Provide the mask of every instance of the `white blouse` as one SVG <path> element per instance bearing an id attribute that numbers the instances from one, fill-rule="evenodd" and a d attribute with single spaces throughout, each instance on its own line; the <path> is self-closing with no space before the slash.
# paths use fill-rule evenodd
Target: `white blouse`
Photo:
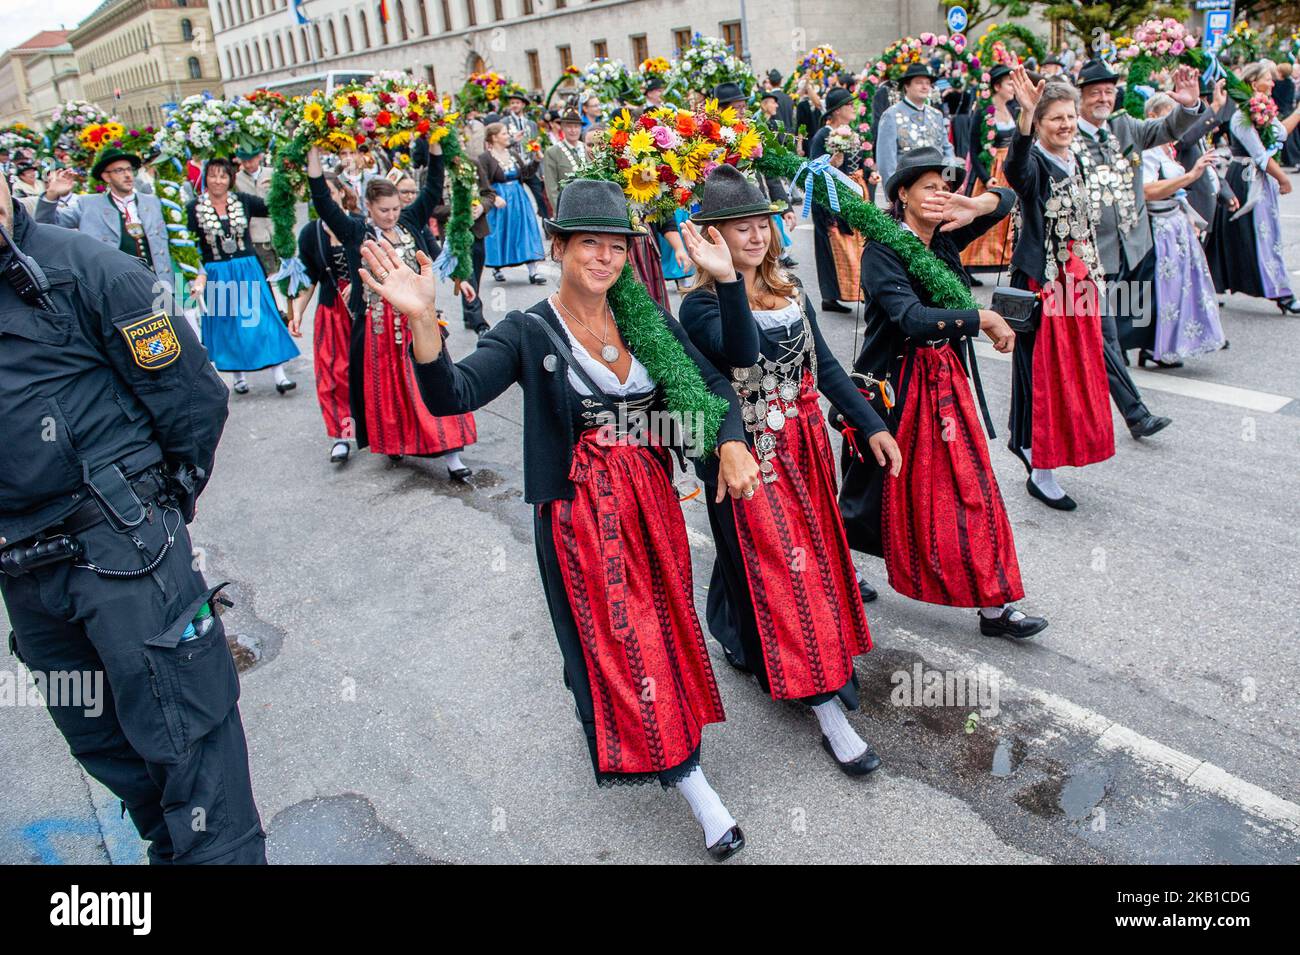
<path id="1" fill-rule="evenodd" d="M 803 310 L 798 299 L 791 299 L 784 308 L 772 310 L 751 310 L 756 322 L 760 328 L 770 331 L 775 330 L 789 331 L 792 326 L 802 325 Z"/>
<path id="2" fill-rule="evenodd" d="M 633 354 L 627 380 L 621 383 L 614 371 L 602 362 L 592 357 L 566 324 L 562 319 L 561 324 L 569 341 L 573 355 L 595 384 L 610 397 L 618 397 L 654 390 L 656 383 L 642 363 Z M 590 391 L 571 367 L 567 372 L 568 382 L 580 395 L 591 395 Z"/>

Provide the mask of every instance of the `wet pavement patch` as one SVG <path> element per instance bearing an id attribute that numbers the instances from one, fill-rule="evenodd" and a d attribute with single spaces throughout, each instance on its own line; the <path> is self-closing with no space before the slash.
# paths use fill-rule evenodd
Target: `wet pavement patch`
<path id="1" fill-rule="evenodd" d="M 308 799 L 288 807 L 275 815 L 267 827 L 267 855 L 271 864 L 349 864 L 372 865 L 412 864 L 448 864 L 419 852 L 404 836 L 381 822 L 371 802 L 362 795 L 349 793 Z"/>
<path id="2" fill-rule="evenodd" d="M 285 636 L 284 630 L 260 618 L 256 611 L 256 596 L 254 588 L 247 584 L 235 580 L 222 591 L 234 604 L 222 614 L 228 645 L 241 675 L 275 658 L 283 647 Z"/>

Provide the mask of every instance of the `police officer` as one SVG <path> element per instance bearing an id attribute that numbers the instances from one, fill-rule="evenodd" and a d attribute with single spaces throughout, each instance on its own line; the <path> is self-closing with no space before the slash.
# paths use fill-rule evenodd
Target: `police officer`
<path id="1" fill-rule="evenodd" d="M 210 471 L 227 412 L 227 392 L 188 325 L 167 312 L 168 291 L 140 261 L 88 236 L 33 221 L 0 185 L 0 253 L 0 570 L 0 588 L 12 627 L 9 648 L 34 674 L 55 675 L 67 686 L 101 679 L 103 710 L 81 699 L 50 697 L 49 711 L 80 764 L 121 798 L 156 864 L 265 863 L 264 835 L 252 795 L 245 739 L 236 703 L 240 686 L 220 618 L 213 614 L 217 591 L 194 569 L 186 525 Z"/>

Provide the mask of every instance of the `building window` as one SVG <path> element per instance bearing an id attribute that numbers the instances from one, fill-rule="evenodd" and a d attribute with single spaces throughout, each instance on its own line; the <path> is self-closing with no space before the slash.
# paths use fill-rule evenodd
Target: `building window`
<path id="1" fill-rule="evenodd" d="M 687 49 L 690 45 L 692 36 L 692 31 L 690 27 L 686 27 L 672 30 L 673 42 L 674 56 L 680 56 L 683 50 Z"/>
<path id="2" fill-rule="evenodd" d="M 362 36 L 362 50 L 369 50 L 371 43 L 368 21 L 364 11 L 358 13 Z"/>
<path id="3" fill-rule="evenodd" d="M 256 70 L 259 73 L 263 71 L 262 55 L 260 47 L 255 42 L 254 44 L 253 51 Z"/>
<path id="4" fill-rule="evenodd" d="M 521 11 L 522 15 L 530 15 L 534 13 L 534 7 L 533 0 L 521 0 Z"/>
<path id="5" fill-rule="evenodd" d="M 556 9 L 561 9 L 566 7 L 566 0 L 554 0 L 554 5 Z"/>
<path id="6" fill-rule="evenodd" d="M 282 38 L 278 33 L 275 37 L 277 57 L 277 66 L 282 68 L 285 64 L 285 59 Z"/>
<path id="7" fill-rule="evenodd" d="M 290 58 L 291 64 L 296 66 L 298 62 L 298 56 L 296 44 L 294 40 L 294 36 L 291 32 L 288 36 L 289 41 L 288 46 L 288 53 Z"/>
<path id="8" fill-rule="evenodd" d="M 466 0 L 467 22 L 468 26 L 475 26 L 477 23 L 475 0 Z"/>
<path id="9" fill-rule="evenodd" d="M 597 59 L 608 58 L 608 45 L 606 40 L 592 40 L 592 45 L 593 57 Z"/>
<path id="10" fill-rule="evenodd" d="M 334 56 L 340 53 L 338 42 L 337 33 L 334 21 L 330 20 L 328 23 L 328 30 L 331 42 L 331 52 Z"/>
<path id="11" fill-rule="evenodd" d="M 561 71 L 567 70 L 573 64 L 571 47 L 568 45 L 559 45 L 557 49 L 559 57 Z M 572 77 L 566 77 L 566 85 L 571 85 Z"/>
<path id="12" fill-rule="evenodd" d="M 744 58 L 743 38 L 742 29 L 740 21 L 733 21 L 719 24 L 721 36 L 724 42 L 731 46 L 733 51 L 737 57 Z"/>
<path id="13" fill-rule="evenodd" d="M 449 0 L 440 0 L 443 28 L 444 31 L 449 31 L 453 29 Z"/>
<path id="14" fill-rule="evenodd" d="M 542 89 L 542 81 L 540 64 L 537 50 L 527 50 L 526 55 L 532 88 L 538 90 Z"/>
<path id="15" fill-rule="evenodd" d="M 630 37 L 630 41 L 632 54 L 632 62 L 629 66 L 633 69 L 639 69 L 639 65 L 649 57 L 648 48 L 648 42 L 645 34 L 635 35 Z"/>
<path id="16" fill-rule="evenodd" d="M 396 5 L 399 29 L 400 37 L 402 41 L 406 41 L 409 37 L 409 29 L 406 15 L 405 8 L 400 0 L 396 0 Z"/>
<path id="17" fill-rule="evenodd" d="M 385 18 L 383 9 L 381 7 L 377 12 L 376 18 L 380 37 L 379 45 L 384 46 L 389 44 L 388 27 L 388 20 Z"/>
<path id="18" fill-rule="evenodd" d="M 504 19 L 503 4 L 503 0 L 493 0 L 493 10 L 494 20 L 499 21 Z"/>
<path id="19" fill-rule="evenodd" d="M 182 39 L 188 41 L 193 40 L 193 25 L 191 19 L 181 19 L 181 27 Z"/>
<path id="20" fill-rule="evenodd" d="M 426 36 L 430 35 L 430 28 L 426 5 L 426 0 L 417 0 L 422 35 Z"/>
<path id="21" fill-rule="evenodd" d="M 227 77 L 233 79 L 235 76 L 235 70 L 230 49 L 225 50 L 226 72 Z"/>
<path id="22" fill-rule="evenodd" d="M 199 58 L 195 57 L 188 57 L 188 64 L 189 74 L 191 79 L 197 80 L 202 78 L 202 72 Z"/>
<path id="23" fill-rule="evenodd" d="M 321 31 L 318 23 L 312 23 L 312 30 L 313 36 L 315 43 L 315 55 L 322 58 L 324 54 Z"/>
<path id="24" fill-rule="evenodd" d="M 426 68 L 427 83 L 437 96 L 437 83 L 435 67 L 430 63 Z"/>

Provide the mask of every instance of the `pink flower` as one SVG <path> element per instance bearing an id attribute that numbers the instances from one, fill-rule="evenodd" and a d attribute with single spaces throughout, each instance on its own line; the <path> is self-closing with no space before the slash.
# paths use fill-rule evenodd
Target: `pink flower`
<path id="1" fill-rule="evenodd" d="M 679 145 L 680 141 L 676 133 L 671 129 L 665 126 L 655 126 L 651 131 L 651 136 L 657 146 L 661 149 L 672 149 Z"/>
<path id="2" fill-rule="evenodd" d="M 937 39 L 934 33 L 925 32 L 920 35 L 919 39 L 921 43 L 926 46 L 930 46 L 935 44 Z"/>
<path id="3" fill-rule="evenodd" d="M 376 127 L 374 119 L 368 117 L 364 117 L 358 122 L 363 131 L 368 133 L 373 132 Z"/>
<path id="4" fill-rule="evenodd" d="M 990 83 L 990 75 L 987 71 L 981 74 L 981 81 L 985 83 Z"/>
<path id="5" fill-rule="evenodd" d="M 966 37 L 962 34 L 955 34 L 950 41 L 954 48 L 959 51 L 964 50 L 967 43 Z"/>
<path id="6" fill-rule="evenodd" d="M 1186 48 L 1181 40 L 1175 40 L 1170 47 L 1170 53 L 1176 56 L 1184 53 Z"/>

